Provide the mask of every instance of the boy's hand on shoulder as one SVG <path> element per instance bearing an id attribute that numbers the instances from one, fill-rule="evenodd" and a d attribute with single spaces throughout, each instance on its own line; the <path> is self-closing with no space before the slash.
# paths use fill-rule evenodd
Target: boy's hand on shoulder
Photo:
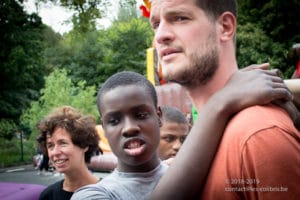
<path id="1" fill-rule="evenodd" d="M 274 100 L 271 102 L 285 109 L 289 114 L 294 123 L 295 127 L 300 131 L 300 112 L 292 101 L 292 94 L 288 89 L 286 85 L 274 91 L 273 96 L 269 96 L 272 98 L 274 97 Z M 269 66 L 269 63 L 265 63 L 261 64 L 254 64 L 247 67 L 241 70 L 241 71 L 245 72 L 255 70 L 268 70 Z M 280 71 L 276 69 L 272 69 L 274 70 L 272 71 L 276 73 L 278 77 L 281 77 L 282 75 Z M 266 103 L 269 103 L 267 96 L 266 98 Z M 280 84 L 284 83 L 282 79 L 281 78 Z M 276 89 L 276 88 L 277 87 L 273 88 Z M 287 92 L 287 94 L 284 93 Z"/>

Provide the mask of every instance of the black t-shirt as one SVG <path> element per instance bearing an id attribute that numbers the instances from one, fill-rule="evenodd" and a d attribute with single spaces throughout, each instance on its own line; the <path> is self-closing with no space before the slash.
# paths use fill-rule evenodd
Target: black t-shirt
<path id="1" fill-rule="evenodd" d="M 61 180 L 47 187 L 40 195 L 39 200 L 69 200 L 73 194 L 73 192 L 64 191 L 63 188 L 63 184 L 64 180 Z"/>

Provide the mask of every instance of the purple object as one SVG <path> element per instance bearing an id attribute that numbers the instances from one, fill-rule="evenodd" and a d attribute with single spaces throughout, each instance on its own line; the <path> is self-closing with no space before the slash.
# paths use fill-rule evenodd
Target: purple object
<path id="1" fill-rule="evenodd" d="M 26 200 L 38 200 L 40 193 L 47 187 L 43 185 L 32 184 L 16 183 L 12 183 L 0 182 L 0 199 L 3 200 L 21 200 L 19 199 Z"/>

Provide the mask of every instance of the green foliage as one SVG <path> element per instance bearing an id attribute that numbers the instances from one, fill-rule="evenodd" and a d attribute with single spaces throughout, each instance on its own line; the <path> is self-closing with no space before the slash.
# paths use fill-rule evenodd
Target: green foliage
<path id="1" fill-rule="evenodd" d="M 54 68 L 66 68 L 70 73 L 71 80 L 77 83 L 82 80 L 85 80 L 88 86 L 94 85 L 98 85 L 101 78 L 104 74 L 102 70 L 104 68 L 105 62 L 104 64 L 105 52 L 106 50 L 104 45 L 98 42 L 98 38 L 103 37 L 103 33 L 95 31 L 89 32 L 84 35 L 77 35 L 74 31 L 64 36 L 64 39 L 61 41 L 60 45 L 52 48 L 48 48 L 46 52 L 48 60 L 48 64 Z"/>
<path id="2" fill-rule="evenodd" d="M 119 9 L 118 16 L 117 20 L 120 21 L 128 21 L 132 18 L 137 18 L 138 14 L 137 16 L 136 1 L 134 0 L 119 0 Z"/>
<path id="3" fill-rule="evenodd" d="M 87 84 L 83 81 L 79 82 L 77 86 L 68 78 L 66 70 L 56 70 L 48 76 L 46 80 L 45 88 L 41 90 L 41 96 L 38 101 L 33 102 L 30 109 L 26 110 L 22 116 L 22 124 L 27 125 L 31 128 L 32 132 L 31 137 L 30 135 L 31 140 L 35 141 L 37 134 L 36 124 L 54 108 L 60 106 L 65 105 L 69 105 L 81 110 L 85 113 L 94 115 L 96 118 L 97 114 L 95 92 L 95 87 L 92 86 L 88 87 L 84 86 Z"/>
<path id="4" fill-rule="evenodd" d="M 6 140 L 0 140 L 0 167 L 7 167 L 19 164 L 30 163 L 32 162 L 32 157 L 35 153 L 35 145 L 32 141 L 24 140 L 23 141 L 23 159 L 22 161 L 21 150 L 21 145 L 20 138 L 15 138 L 10 141 Z"/>
<path id="5" fill-rule="evenodd" d="M 279 68 L 284 74 L 284 78 L 290 78 L 294 70 L 294 59 L 292 55 L 292 45 L 299 42 L 300 38 L 299 30 L 300 28 L 299 13 L 300 1 L 296 0 L 287 1 L 273 0 L 264 0 L 260 1 L 252 0 L 240 0 L 238 3 L 238 9 L 239 13 L 238 18 L 238 23 L 240 26 L 238 30 L 238 43 L 242 43 L 238 48 L 238 54 L 239 56 L 243 55 L 245 57 L 239 58 L 239 63 L 242 63 L 242 66 L 246 66 L 250 61 L 254 63 L 269 61 L 273 67 Z M 240 29 L 243 33 L 239 33 Z"/>
<path id="6" fill-rule="evenodd" d="M 285 44 L 288 48 L 294 43 L 299 42 L 300 38 L 299 32 L 300 28 L 299 14 L 300 2 L 299 0 L 291 0 L 287 1 L 277 0 L 259 0 L 261 1 L 253 0 L 238 0 L 239 10 L 239 21 L 243 24 L 247 22 L 255 23 L 257 25 L 263 30 L 264 30 L 267 36 L 271 37 L 273 41 L 279 42 Z"/>
<path id="7" fill-rule="evenodd" d="M 34 0 L 37 2 L 35 3 L 44 2 L 52 2 L 57 5 L 59 5 L 66 8 L 74 13 L 72 17 L 72 21 L 73 27 L 78 33 L 82 33 L 82 34 L 86 33 L 90 31 L 96 30 L 96 20 L 101 18 L 106 15 L 105 14 L 106 8 L 110 5 L 110 1 L 108 0 Z"/>
<path id="8" fill-rule="evenodd" d="M 284 61 L 285 50 L 283 44 L 273 42 L 262 30 L 253 24 L 247 23 L 248 24 L 238 26 L 237 37 L 237 54 L 238 62 L 239 66 L 243 66 L 244 67 L 256 63 L 260 63 L 269 62 L 272 68 L 277 68 L 284 72 L 287 66 L 282 64 L 285 60 Z"/>
<path id="9" fill-rule="evenodd" d="M 16 129 L 16 125 L 12 120 L 0 119 L 0 138 L 4 139 L 11 140 L 13 137 L 15 133 Z"/>
<path id="10" fill-rule="evenodd" d="M 27 108 L 31 100 L 38 98 L 38 90 L 43 86 L 43 80 L 42 78 L 46 71 L 42 64 L 43 51 L 44 47 L 43 38 L 43 31 L 45 27 L 42 23 L 40 17 L 35 14 L 28 15 L 24 11 L 19 1 L 15 0 L 3 0 L 0 4 L 0 64 L 0 78 L 1 82 L 0 89 L 0 118 L 12 120 L 17 123 L 23 109 Z"/>
<path id="11" fill-rule="evenodd" d="M 148 22 L 142 18 L 132 18 L 127 21 L 117 21 L 110 27 L 106 30 L 94 31 L 88 32 L 84 34 L 76 34 L 76 30 L 65 35 L 59 46 L 48 48 L 46 52 L 48 65 L 54 68 L 65 68 L 70 72 L 70 76 L 73 81 L 77 82 L 81 80 L 85 80 L 88 86 L 94 85 L 98 87 L 110 76 L 118 71 L 131 70 L 139 72 L 144 74 L 146 69 L 146 50 L 151 44 L 151 39 L 153 34 Z"/>
<path id="12" fill-rule="evenodd" d="M 127 70 L 131 71 L 135 71 L 145 75 L 146 67 L 146 49 L 151 45 L 153 34 L 148 21 L 143 18 L 131 18 L 128 22 L 119 21 L 115 21 L 111 27 L 107 31 L 106 35 L 107 47 L 109 50 L 106 59 L 108 65 L 105 69 L 109 76 L 119 71 Z"/>

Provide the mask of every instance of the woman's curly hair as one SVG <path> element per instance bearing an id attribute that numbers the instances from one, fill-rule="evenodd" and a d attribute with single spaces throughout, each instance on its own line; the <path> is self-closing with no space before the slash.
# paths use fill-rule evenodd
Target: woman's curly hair
<path id="1" fill-rule="evenodd" d="M 62 106 L 54 110 L 48 115 L 40 122 L 38 123 L 37 127 L 40 133 L 40 134 L 37 140 L 41 148 L 44 149 L 47 155 L 46 138 L 50 136 L 51 137 L 57 128 L 62 128 L 66 130 L 70 135 L 73 144 L 83 149 L 87 147 L 89 148 L 85 153 L 85 162 L 89 164 L 91 157 L 95 154 L 96 150 L 102 152 L 98 145 L 100 139 L 98 134 L 96 130 L 96 121 L 94 117 L 89 115 L 84 115 L 79 111 L 72 107 L 68 106 Z"/>

